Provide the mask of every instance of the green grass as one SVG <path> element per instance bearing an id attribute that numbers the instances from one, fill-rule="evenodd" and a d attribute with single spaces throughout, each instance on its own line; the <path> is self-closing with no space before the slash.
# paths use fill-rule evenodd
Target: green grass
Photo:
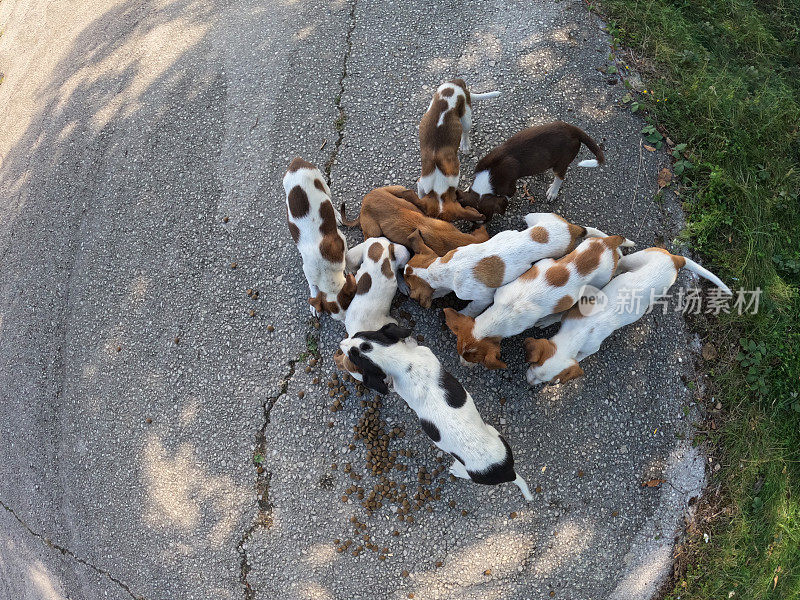
<path id="1" fill-rule="evenodd" d="M 633 92 L 629 106 L 642 111 L 650 123 L 686 149 L 673 154 L 681 163 L 680 192 L 688 218 L 683 237 L 708 266 L 736 288 L 764 290 L 758 315 L 722 314 L 720 318 L 696 323 L 706 341 L 717 349 L 718 357 L 707 364 L 713 384 L 705 400 L 724 405 L 708 435 L 708 451 L 719 458 L 723 467 L 712 476 L 711 489 L 720 489 L 721 496 L 709 494 L 701 505 L 698 522 L 685 548 L 684 571 L 666 597 L 703 600 L 731 597 L 746 600 L 800 598 L 800 269 L 800 2 L 795 0 L 601 0 L 615 43 L 633 50 L 633 62 L 639 61 L 647 93 Z M 650 144 L 659 137 L 648 128 L 644 133 Z M 703 542 L 702 533 L 711 535 L 708 543 Z"/>

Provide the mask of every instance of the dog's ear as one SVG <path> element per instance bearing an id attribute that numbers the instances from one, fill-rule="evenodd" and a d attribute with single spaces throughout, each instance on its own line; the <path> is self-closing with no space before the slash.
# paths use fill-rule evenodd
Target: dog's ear
<path id="1" fill-rule="evenodd" d="M 530 337 L 525 339 L 524 343 L 524 347 L 526 351 L 526 361 L 532 365 L 539 366 L 543 365 L 545 361 L 554 355 L 556 351 L 556 346 L 552 341 L 545 339 L 539 339 Z"/>
<path id="2" fill-rule="evenodd" d="M 381 370 L 380 374 L 367 371 L 363 375 L 363 384 L 367 387 L 383 395 L 387 395 L 389 391 L 388 387 L 385 381 L 385 375 Z"/>
<path id="3" fill-rule="evenodd" d="M 411 330 L 392 323 L 390 323 L 383 326 L 379 331 L 382 334 L 389 339 L 394 341 L 395 343 L 412 335 L 412 331 Z"/>
<path id="4" fill-rule="evenodd" d="M 507 369 L 507 364 L 500 359 L 500 338 L 491 337 L 483 341 L 489 343 L 493 346 L 486 355 L 483 364 L 490 369 Z"/>
<path id="5" fill-rule="evenodd" d="M 353 274 L 347 274 L 346 277 L 345 283 L 340 291 L 337 295 L 337 301 L 342 310 L 346 311 L 355 295 L 357 290 L 357 283 Z"/>
<path id="6" fill-rule="evenodd" d="M 432 249 L 425 244 L 419 229 L 415 229 L 413 233 L 408 238 L 408 247 L 409 245 L 415 254 L 435 254 Z"/>
<path id="7" fill-rule="evenodd" d="M 577 362 L 572 365 L 558 374 L 552 381 L 559 383 L 563 383 L 582 376 L 584 372 Z"/>
<path id="8" fill-rule="evenodd" d="M 472 318 L 457 312 L 451 308 L 445 308 L 444 313 L 447 326 L 454 334 L 458 336 L 460 330 L 468 325 Z"/>

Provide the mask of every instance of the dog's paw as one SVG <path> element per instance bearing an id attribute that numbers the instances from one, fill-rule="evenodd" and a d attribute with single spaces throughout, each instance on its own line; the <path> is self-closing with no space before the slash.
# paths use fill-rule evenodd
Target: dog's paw
<path id="1" fill-rule="evenodd" d="M 471 150 L 471 147 L 469 142 L 464 142 L 463 139 L 460 145 L 460 151 L 464 154 L 470 154 Z"/>
<path id="2" fill-rule="evenodd" d="M 547 200 L 551 201 L 556 199 L 558 195 L 559 191 L 559 187 L 554 184 L 551 184 L 546 192 L 546 196 Z"/>
<path id="3" fill-rule="evenodd" d="M 315 318 L 320 318 L 321 314 L 314 306 L 310 305 L 309 304 L 309 308 L 311 316 Z"/>

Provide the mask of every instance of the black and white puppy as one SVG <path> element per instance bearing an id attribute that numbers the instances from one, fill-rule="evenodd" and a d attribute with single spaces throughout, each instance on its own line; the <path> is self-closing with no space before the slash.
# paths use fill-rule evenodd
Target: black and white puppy
<path id="1" fill-rule="evenodd" d="M 452 375 L 443 369 L 439 361 L 429 348 L 420 345 L 410 336 L 412 331 L 394 324 L 387 324 L 377 331 L 360 332 L 342 341 L 340 346 L 351 362 L 361 370 L 365 386 L 384 394 L 388 393 L 387 377 L 395 390 L 417 414 L 423 431 L 431 438 L 436 446 L 452 455 L 455 460 L 449 472 L 457 477 L 468 479 L 480 484 L 494 485 L 512 481 L 522 492 L 527 501 L 533 498 L 524 479 L 515 472 L 512 451 L 509 445 L 496 429 L 483 421 L 470 395 Z"/>

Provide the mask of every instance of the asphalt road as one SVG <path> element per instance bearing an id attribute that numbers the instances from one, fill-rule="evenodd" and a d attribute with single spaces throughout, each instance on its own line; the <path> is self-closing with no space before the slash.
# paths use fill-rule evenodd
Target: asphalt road
<path id="1" fill-rule="evenodd" d="M 520 337 L 503 343 L 507 372 L 462 369 L 440 310 L 425 311 L 401 297 L 394 308 L 469 390 L 483 416 L 511 441 L 519 471 L 537 493 L 527 506 L 514 486 L 492 488 L 433 478 L 440 497 L 401 523 L 389 503 L 370 515 L 344 493 L 353 482 L 369 490 L 379 481 L 365 469 L 366 448 L 352 433 L 364 410 L 353 392 L 340 412 L 330 413 L 331 356 L 345 330 L 326 317 L 318 330 L 309 319 L 300 260 L 286 228 L 281 175 L 295 154 L 328 168 L 333 194 L 354 212 L 361 197 L 375 185 L 412 184 L 419 171 L 416 125 L 438 83 L 459 75 L 477 92 L 500 88 L 503 97 L 474 105 L 473 154 L 461 164 L 467 178 L 479 156 L 520 128 L 558 118 L 580 125 L 604 145 L 608 163 L 603 169 L 572 169 L 555 203 L 543 200 L 550 176 L 529 180 L 534 205 L 518 197 L 489 231 L 522 226 L 521 214 L 544 210 L 633 239 L 642 247 L 671 241 L 681 226 L 681 213 L 670 193 L 655 202 L 656 176 L 667 156 L 641 149 L 641 120 L 620 104 L 625 88 L 604 72 L 610 50 L 601 23 L 579 0 L 543 3 L 479 0 L 415 3 L 210 0 L 55 2 L 51 0 L 4 0 L 0 5 L 0 131 L 0 504 L 0 599 L 185 599 L 536 598 L 649 598 L 668 569 L 672 544 L 688 503 L 703 483 L 703 457 L 690 447 L 694 351 L 680 315 L 654 315 L 615 335 L 601 352 L 582 363 L 587 376 L 565 385 L 532 391 L 525 383 Z M 433 471 L 437 455 L 406 406 L 392 394 L 383 400 L 380 417 L 406 433 L 388 448 L 411 451 L 390 479 L 416 493 L 420 467 Z M 353 514 L 384 552 L 338 553 L 334 539 L 353 539 Z M 658 488 L 640 486 L 652 477 L 668 481 Z M 364 479 L 354 482 L 344 469 L 345 462 Z"/>

